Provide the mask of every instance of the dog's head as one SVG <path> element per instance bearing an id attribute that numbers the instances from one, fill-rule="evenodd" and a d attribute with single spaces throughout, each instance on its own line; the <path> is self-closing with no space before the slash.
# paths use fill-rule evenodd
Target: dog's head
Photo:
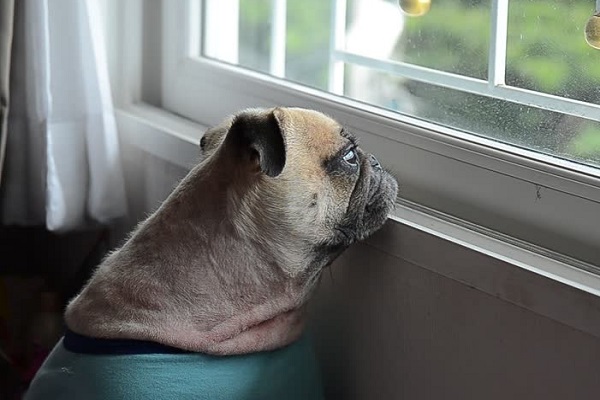
<path id="1" fill-rule="evenodd" d="M 207 131 L 199 143 L 203 157 L 215 174 L 222 174 L 235 177 L 232 184 L 236 193 L 243 197 L 235 199 L 240 203 L 248 202 L 246 212 L 251 206 L 255 211 L 239 215 L 241 228 L 272 240 L 294 254 L 289 261 L 301 259 L 299 264 L 286 266 L 291 274 L 314 272 L 327 265 L 353 242 L 366 238 L 382 226 L 394 204 L 397 192 L 397 183 L 393 176 L 384 170 L 375 157 L 360 148 L 355 137 L 336 121 L 317 111 L 297 108 L 277 108 L 273 109 L 249 109 L 229 118 L 220 125 Z"/>

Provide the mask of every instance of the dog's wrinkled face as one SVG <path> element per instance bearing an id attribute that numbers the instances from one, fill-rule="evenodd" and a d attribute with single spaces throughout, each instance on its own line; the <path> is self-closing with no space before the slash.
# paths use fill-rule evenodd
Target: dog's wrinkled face
<path id="1" fill-rule="evenodd" d="M 334 120 L 316 111 L 296 108 L 248 109 L 207 132 L 201 140 L 201 150 L 205 159 L 216 157 L 221 153 L 227 153 L 226 158 L 234 157 L 240 168 L 247 168 L 248 163 L 254 163 L 258 178 L 255 184 L 264 186 L 259 190 L 276 199 L 273 204 L 266 198 L 262 198 L 263 219 L 276 219 L 280 236 L 303 243 L 300 250 L 306 256 L 301 264 L 293 267 L 296 273 L 303 269 L 319 269 L 327 265 L 347 247 L 355 241 L 364 239 L 382 226 L 393 206 L 397 191 L 397 181 L 382 168 L 376 158 L 360 149 L 354 136 Z M 258 221 L 258 230 L 271 230 L 266 221 Z M 294 244 L 288 243 L 288 248 Z"/>

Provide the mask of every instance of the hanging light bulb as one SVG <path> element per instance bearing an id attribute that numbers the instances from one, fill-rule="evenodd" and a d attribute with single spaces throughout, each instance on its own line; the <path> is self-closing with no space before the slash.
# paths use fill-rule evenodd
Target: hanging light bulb
<path id="1" fill-rule="evenodd" d="M 431 0 L 399 0 L 399 5 L 402 11 L 406 14 L 414 17 L 421 16 L 425 14 L 429 11 L 431 4 Z"/>
<path id="2" fill-rule="evenodd" d="M 600 10 L 596 10 L 596 14 L 590 17 L 587 22 L 585 28 L 585 38 L 587 43 L 592 47 L 596 49 L 600 49 Z"/>

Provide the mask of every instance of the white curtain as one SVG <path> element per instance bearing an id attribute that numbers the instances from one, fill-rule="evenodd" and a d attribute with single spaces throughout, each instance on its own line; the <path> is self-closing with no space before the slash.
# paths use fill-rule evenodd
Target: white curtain
<path id="1" fill-rule="evenodd" d="M 107 223 L 126 214 L 126 201 L 115 120 L 112 106 L 100 10 L 96 0 L 23 0 L 17 2 L 17 12 L 13 62 L 11 72 L 11 107 L 8 124 L 8 139 L 6 157 L 6 168 L 2 190 L 2 219 L 4 224 L 30 225 L 43 223 L 51 231 L 64 231 L 84 227 L 90 223 Z"/>

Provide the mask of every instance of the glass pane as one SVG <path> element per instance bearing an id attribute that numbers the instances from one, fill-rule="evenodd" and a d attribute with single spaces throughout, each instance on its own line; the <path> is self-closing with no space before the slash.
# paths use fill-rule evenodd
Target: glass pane
<path id="1" fill-rule="evenodd" d="M 271 17 L 270 19 L 272 0 L 240 0 L 239 5 L 240 18 L 239 19 L 239 64 L 251 69 L 262 72 L 269 72 L 271 44 Z"/>
<path id="2" fill-rule="evenodd" d="M 220 7 L 235 5 L 236 12 L 211 12 L 212 21 L 204 21 L 204 26 L 215 26 L 216 30 L 204 30 L 204 48 L 213 48 L 217 55 L 205 51 L 203 55 L 239 64 L 246 68 L 283 77 L 289 80 L 322 90 L 329 90 L 330 68 L 335 61 L 333 15 L 336 3 L 344 5 L 342 33 L 344 46 L 338 49 L 378 60 L 375 64 L 360 65 L 346 63 L 338 76 L 343 82 L 343 96 L 456 129 L 549 154 L 593 165 L 600 165 L 600 123 L 508 101 L 441 87 L 375 69 L 398 61 L 482 80 L 484 92 L 487 78 L 491 0 L 432 0 L 430 11 L 421 17 L 409 17 L 401 13 L 397 0 L 204 0 L 205 6 Z M 540 0 L 511 0 L 509 12 L 509 34 L 507 40 L 507 81 L 510 85 L 599 104 L 600 98 L 600 52 L 587 46 L 583 34 L 585 23 L 593 12 L 593 0 L 566 0 L 547 2 Z M 235 31 L 234 44 L 223 38 Z M 235 49 L 233 56 L 226 49 Z M 235 26 L 222 29 L 233 22 Z"/>
<path id="3" fill-rule="evenodd" d="M 286 61 L 286 78 L 298 82 L 325 90 L 328 86 L 328 75 L 331 21 L 331 1 L 323 0 L 287 0 L 287 38 Z"/>
<path id="4" fill-rule="evenodd" d="M 323 89 L 328 88 L 328 72 L 330 48 L 331 1 L 317 0 L 288 0 L 285 4 L 286 9 L 282 32 L 285 36 L 284 61 L 285 78 L 316 88 Z M 237 40 L 238 55 L 236 64 L 255 71 L 267 73 L 273 73 L 272 56 L 282 49 L 276 49 L 273 42 L 275 31 L 275 4 L 277 0 L 239 0 L 239 20 Z M 230 62 L 227 58 L 206 51 L 206 42 L 214 39 L 210 32 L 206 32 L 201 53 L 204 56 Z M 212 0 L 212 7 L 222 4 L 231 4 L 233 0 Z M 231 16 L 217 12 L 217 17 L 223 20 Z M 215 47 L 231 45 L 223 43 Z M 212 21 L 217 23 L 222 21 Z"/>
<path id="5" fill-rule="evenodd" d="M 373 72 L 366 68 L 348 65 L 347 80 L 357 82 L 354 76 L 369 76 L 369 83 L 359 84 L 364 89 L 354 88 L 349 91 L 356 100 L 378 105 L 446 126 L 516 145 L 559 157 L 575 160 L 586 163 L 600 165 L 600 122 L 579 118 L 500 100 L 439 87 L 415 81 L 400 79 L 384 73 Z M 365 90 L 364 87 L 373 87 L 377 90 Z"/>
<path id="6" fill-rule="evenodd" d="M 348 4 L 348 15 L 346 51 L 375 58 L 406 62 L 421 66 L 477 78 L 487 79 L 487 62 L 489 45 L 491 0 L 432 0 L 430 10 L 420 17 L 407 17 L 400 9 L 398 0 L 382 1 L 350 0 Z"/>
<path id="7" fill-rule="evenodd" d="M 598 89 L 600 82 L 600 52 L 587 45 L 584 35 L 584 28 L 587 21 L 594 12 L 594 0 L 558 0 L 549 2 L 544 0 L 512 0 L 509 4 L 509 18 L 507 48 L 507 84 L 542 92 L 595 103 L 600 100 L 600 93 Z"/>

